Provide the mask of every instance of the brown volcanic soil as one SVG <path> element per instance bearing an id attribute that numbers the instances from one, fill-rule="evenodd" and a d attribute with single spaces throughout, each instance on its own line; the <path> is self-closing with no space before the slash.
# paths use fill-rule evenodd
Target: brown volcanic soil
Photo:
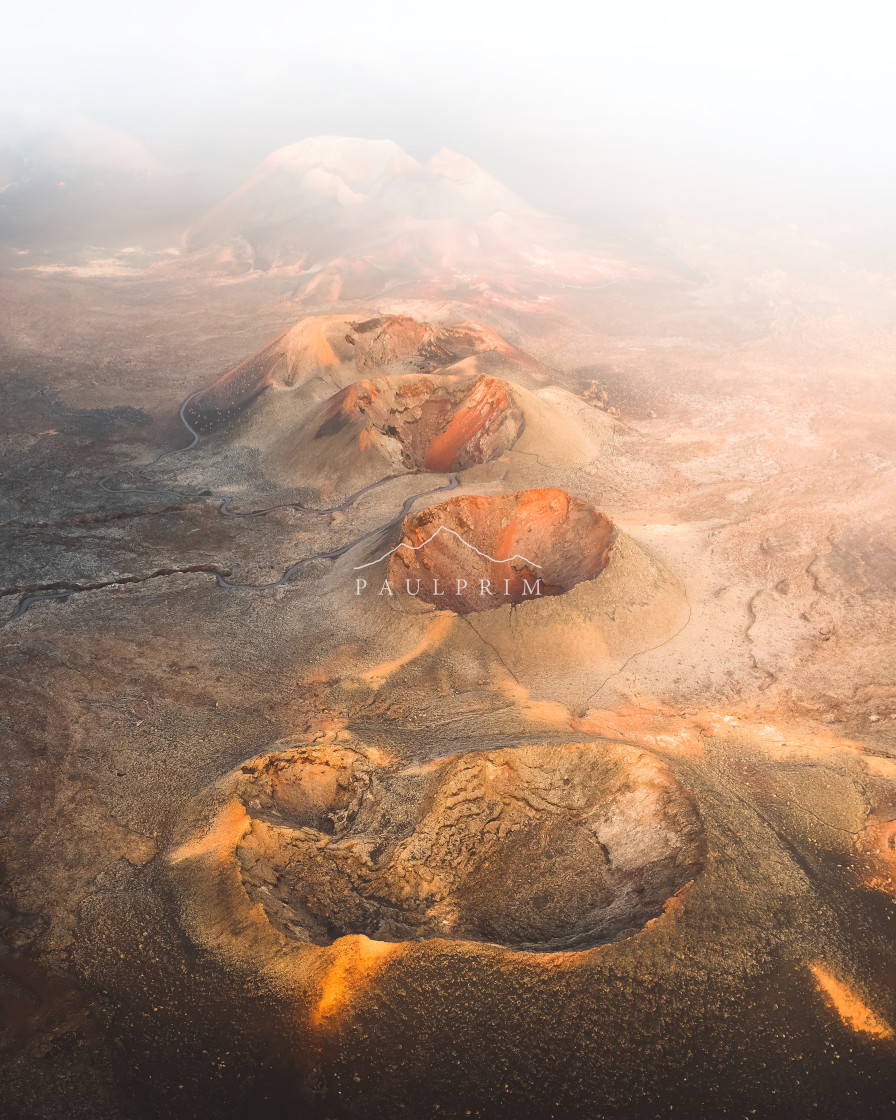
<path id="1" fill-rule="evenodd" d="M 413 589 L 420 580 L 419 599 L 464 614 L 522 602 L 536 594 L 547 596 L 562 595 L 577 584 L 597 578 L 607 564 L 614 537 L 614 527 L 606 516 L 561 490 L 547 488 L 496 497 L 465 495 L 431 506 L 420 513 L 407 516 L 402 527 L 402 542 L 389 560 L 388 578 L 391 584 L 404 587 L 409 579 Z M 441 593 L 435 590 L 434 580 L 440 581 Z M 489 580 L 489 592 L 481 581 Z M 538 581 L 539 592 L 532 591 Z M 457 583 L 466 580 L 466 588 Z"/>
<path id="2" fill-rule="evenodd" d="M 285 936 L 326 946 L 341 936 L 361 933 L 386 943 L 435 937 L 498 943 L 509 947 L 541 951 L 581 948 L 628 935 L 661 913 L 666 901 L 698 873 L 703 863 L 703 832 L 691 799 L 662 762 L 642 752 L 611 744 L 560 744 L 475 752 L 404 770 L 383 765 L 378 752 L 356 747 L 305 749 L 270 755 L 246 766 L 237 796 L 250 812 L 251 824 L 243 830 L 237 851 L 246 892 Z"/>
<path id="3" fill-rule="evenodd" d="M 498 458 L 514 444 L 523 427 L 523 414 L 507 381 L 484 376 L 474 377 L 448 376 L 358 381 L 333 397 L 313 438 L 335 434 L 354 422 L 366 422 L 360 441 L 361 448 L 372 444 L 381 450 L 385 458 L 396 459 L 407 469 L 449 473 Z"/>
<path id="4" fill-rule="evenodd" d="M 332 522 L 291 511 L 227 521 L 196 484 L 183 500 L 97 490 L 95 480 L 185 441 L 175 411 L 192 388 L 293 323 L 299 310 L 266 280 L 211 289 L 19 273 L 2 278 L 4 327 L 20 350 L 5 367 L 11 390 L 4 416 L 4 589 L 75 578 L 104 588 L 35 606 L 2 630 L 2 907 L 0 911 L 0 1055 L 5 1113 L 42 1120 L 246 1117 L 478 1116 L 489 1120 L 756 1116 L 766 1120 L 889 1120 L 896 1097 L 893 819 L 896 815 L 893 587 L 894 419 L 892 276 L 851 270 L 836 256 L 811 272 L 793 271 L 779 240 L 765 255 L 709 236 L 694 239 L 717 283 L 694 293 L 617 285 L 516 322 L 528 347 L 567 373 L 601 379 L 623 417 L 604 456 L 565 489 L 602 508 L 621 531 L 604 573 L 566 593 L 512 612 L 508 645 L 491 650 L 470 628 L 499 622 L 500 610 L 452 617 L 449 638 L 420 641 L 427 615 L 366 616 L 322 560 L 270 592 L 225 592 L 199 571 L 116 585 L 115 578 L 220 563 L 253 582 L 275 579 L 296 558 L 347 543 L 395 516 L 412 485 L 392 484 Z M 600 735 L 658 754 L 696 803 L 706 835 L 707 859 L 694 884 L 633 936 L 579 952 L 532 953 L 439 936 L 391 944 L 352 934 L 320 947 L 277 932 L 274 905 L 250 907 L 237 864 L 220 861 L 208 834 L 223 801 L 217 785 L 276 739 L 318 750 L 374 742 L 402 768 L 529 744 L 600 742 Z M 542 636 L 525 619 L 607 590 L 626 539 L 649 545 L 685 582 L 692 615 L 680 634 L 598 676 L 588 714 L 562 703 L 540 660 Z M 189 841 L 217 910 L 186 890 L 166 859 Z M 526 647 L 535 675 L 517 680 L 507 650 Z M 588 652 L 578 618 L 567 634 L 576 663 Z M 365 658 L 382 660 L 374 675 L 358 671 Z M 390 310 L 425 317 L 423 305 Z"/>

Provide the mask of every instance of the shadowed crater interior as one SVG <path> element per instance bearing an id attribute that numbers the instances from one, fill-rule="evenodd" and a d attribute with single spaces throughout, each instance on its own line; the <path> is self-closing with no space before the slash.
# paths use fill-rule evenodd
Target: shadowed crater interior
<path id="1" fill-rule="evenodd" d="M 455 471 L 498 458 L 514 444 L 523 429 L 523 413 L 506 381 L 488 376 L 428 375 L 359 380 L 331 398 L 315 439 L 334 434 L 361 419 L 367 423 L 361 443 L 376 446 L 387 459 L 406 469 L 440 472 Z"/>
<path id="2" fill-rule="evenodd" d="M 490 942 L 521 950 L 576 950 L 628 936 L 661 913 L 667 900 L 700 872 L 704 857 L 703 829 L 693 802 L 662 761 L 636 748 L 604 742 L 596 744 L 531 745 L 465 754 L 401 769 L 381 763 L 379 753 L 361 747 L 301 748 L 267 756 L 244 766 L 239 795 L 252 821 L 237 850 L 244 886 L 272 923 L 290 938 L 325 945 L 346 934 L 363 934 L 378 940 L 401 941 L 438 937 Z"/>

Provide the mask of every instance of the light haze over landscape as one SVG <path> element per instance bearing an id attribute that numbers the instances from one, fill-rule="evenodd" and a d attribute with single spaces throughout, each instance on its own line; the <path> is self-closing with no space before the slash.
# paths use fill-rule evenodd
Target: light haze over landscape
<path id="1" fill-rule="evenodd" d="M 832 207 L 844 221 L 861 222 L 856 207 L 879 209 L 896 189 L 896 153 L 888 139 L 896 109 L 892 46 L 896 17 L 888 4 L 843 3 L 716 4 L 700 0 L 671 5 L 652 0 L 620 5 L 458 3 L 446 6 L 396 2 L 319 6 L 263 2 L 252 7 L 228 3 L 114 5 L 93 0 L 77 6 L 56 2 L 43 6 L 40 26 L 19 8 L 5 15 L 0 145 L 28 143 L 36 134 L 32 107 L 43 106 L 45 114 L 75 111 L 135 137 L 165 171 L 193 173 L 211 194 L 232 188 L 271 150 L 309 135 L 332 133 L 392 139 L 423 161 L 444 145 L 471 157 L 531 201 L 556 212 L 603 218 L 737 210 L 796 218 Z"/>
<path id="2" fill-rule="evenodd" d="M 4 14 L 0 98 L 0 1103 L 3 1120 L 679 1120 L 892 1120 L 896 1078 L 896 165 L 893 8 L 871 3 L 473 3 L 52 3 Z"/>

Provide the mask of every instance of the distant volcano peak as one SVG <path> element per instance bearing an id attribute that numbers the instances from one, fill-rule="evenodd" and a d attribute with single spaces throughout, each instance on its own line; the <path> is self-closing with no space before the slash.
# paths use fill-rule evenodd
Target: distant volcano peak
<path id="1" fill-rule="evenodd" d="M 340 136 L 315 136 L 278 149 L 262 162 L 248 181 L 194 224 L 183 237 L 187 257 L 180 262 L 187 270 L 231 275 L 278 274 L 296 277 L 296 297 L 317 304 L 372 299 L 387 293 L 430 297 L 449 294 L 469 303 L 532 307 L 564 287 L 600 287 L 622 278 L 654 278 L 669 270 L 621 245 L 611 246 L 567 222 L 534 208 L 468 157 L 442 148 L 424 166 L 392 141 Z"/>
<path id="2" fill-rule="evenodd" d="M 313 168 L 327 168 L 339 174 L 348 183 L 356 187 L 370 187 L 382 178 L 420 170 L 420 164 L 391 140 L 380 140 L 334 135 L 319 135 L 299 141 L 275 150 L 260 166 L 253 179 L 267 168 L 277 167 L 302 173 Z"/>

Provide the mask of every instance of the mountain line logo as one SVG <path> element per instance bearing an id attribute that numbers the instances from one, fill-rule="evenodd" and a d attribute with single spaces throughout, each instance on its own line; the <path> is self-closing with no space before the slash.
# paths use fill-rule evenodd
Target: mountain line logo
<path id="1" fill-rule="evenodd" d="M 542 565 L 518 553 L 504 558 L 495 558 L 467 541 L 455 530 L 443 525 L 417 546 L 401 541 L 377 559 L 355 566 L 354 571 L 360 571 L 377 565 L 403 550 L 419 552 L 441 534 L 448 534 L 485 561 L 495 565 L 511 564 L 516 560 L 525 570 L 541 569 Z M 473 581 L 479 584 L 478 596 L 495 596 L 519 598 L 538 597 L 542 595 L 540 578 L 531 580 L 519 576 L 519 572 L 515 570 L 513 578 L 500 579 L 479 577 Z M 443 574 L 433 579 L 424 592 L 424 598 L 428 599 L 449 596 L 465 597 L 471 593 L 470 580 L 462 575 L 447 577 Z M 377 594 L 392 597 L 397 593 L 392 584 L 410 596 L 419 596 L 424 582 L 420 577 L 415 580 L 405 579 L 405 589 L 399 588 L 399 581 L 394 580 L 391 568 Z M 368 586 L 367 578 L 357 577 L 355 595 L 361 595 Z M 493 583 L 499 588 L 503 581 L 503 590 L 492 588 Z M 440 588 L 440 580 L 445 585 Z"/>

